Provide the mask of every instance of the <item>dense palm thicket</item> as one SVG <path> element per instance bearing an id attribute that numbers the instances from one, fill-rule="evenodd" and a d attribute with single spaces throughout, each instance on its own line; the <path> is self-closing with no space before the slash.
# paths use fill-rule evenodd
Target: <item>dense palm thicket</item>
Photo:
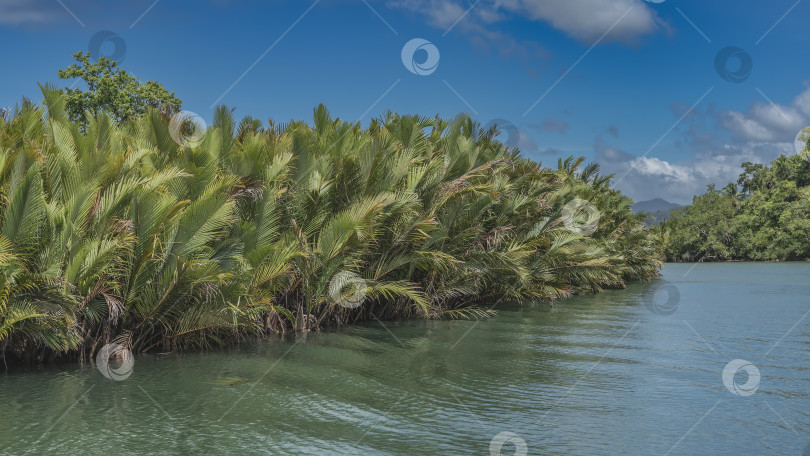
<path id="1" fill-rule="evenodd" d="M 4 357 L 31 359 L 87 356 L 112 341 L 138 352 L 208 346 L 292 330 L 304 331 L 328 324 L 341 324 L 375 318 L 483 316 L 498 301 L 553 300 L 656 276 L 660 265 L 652 236 L 628 207 L 631 201 L 609 186 L 609 177 L 599 175 L 596 165 L 578 169 L 582 159 L 560 161 L 557 169 L 545 168 L 497 142 L 495 129 L 484 131 L 466 116 L 451 120 L 389 114 L 368 126 L 332 119 L 324 107 L 316 108 L 311 126 L 303 122 L 264 125 L 248 117 L 237 124 L 225 107 L 217 108 L 212 126 L 197 140 L 173 140 L 169 119 L 156 109 L 119 125 L 103 115 L 77 125 L 66 116 L 65 98 L 47 87 L 42 108 L 27 102 L 0 122 L 0 348 Z M 592 203 L 601 213 L 593 235 L 566 228 L 564 207 L 576 199 Z M 340 305 L 344 293 L 363 297 L 356 305 Z M 185 134 L 194 126 L 181 124 Z"/>
<path id="2" fill-rule="evenodd" d="M 744 260 L 765 261 L 810 259 L 810 151 L 806 148 L 802 153 L 790 156 L 781 156 L 771 162 L 770 166 L 746 162 L 737 183 L 730 183 L 721 190 L 711 185 L 706 193 L 695 197 L 692 204 L 671 214 L 670 219 L 661 225 L 659 234 L 663 243 L 667 261 L 711 261 Z"/>

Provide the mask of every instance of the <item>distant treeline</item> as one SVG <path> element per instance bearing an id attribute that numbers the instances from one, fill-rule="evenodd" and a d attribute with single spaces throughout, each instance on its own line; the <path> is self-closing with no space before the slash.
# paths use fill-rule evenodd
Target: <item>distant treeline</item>
<path id="1" fill-rule="evenodd" d="M 730 183 L 720 191 L 711 185 L 706 193 L 695 197 L 691 205 L 672 213 L 669 220 L 658 227 L 667 261 L 786 260 L 801 260 L 810 259 L 810 155 L 806 147 L 802 153 L 791 156 L 781 156 L 771 162 L 769 166 L 747 162 L 742 165 L 743 171 L 736 183 Z"/>

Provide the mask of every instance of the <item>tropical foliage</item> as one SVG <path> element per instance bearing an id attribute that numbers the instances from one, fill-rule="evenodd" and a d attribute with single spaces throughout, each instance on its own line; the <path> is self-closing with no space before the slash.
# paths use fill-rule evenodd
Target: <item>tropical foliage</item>
<path id="1" fill-rule="evenodd" d="M 113 341 L 137 352 L 209 346 L 282 332 L 373 319 L 487 316 L 495 302 L 553 300 L 657 276 L 659 266 L 654 238 L 629 208 L 631 201 L 612 188 L 594 164 L 580 169 L 582 159 L 560 160 L 556 169 L 545 168 L 496 141 L 497 129 L 484 130 L 465 115 L 453 120 L 389 114 L 367 127 L 332 118 L 323 106 L 315 109 L 312 123 L 264 124 L 248 117 L 237 124 L 225 107 L 216 109 L 213 125 L 190 138 L 192 127 L 153 108 L 120 124 L 108 115 L 87 115 L 85 123 L 71 121 L 63 93 L 46 86 L 44 107 L 27 102 L 0 123 L 0 346 L 3 356 L 49 359 L 56 356 L 90 356 L 103 345 Z M 596 210 L 598 222 L 588 213 L 589 232 L 577 229 L 584 214 L 564 210 L 576 201 Z"/>
<path id="2" fill-rule="evenodd" d="M 661 225 L 659 234 L 662 238 L 667 261 L 781 260 L 793 260 L 810 259 L 810 175 L 810 154 L 806 148 L 802 153 L 791 156 L 780 156 L 768 166 L 746 162 L 737 183 L 730 183 L 720 191 L 711 185 L 706 193 L 695 197 L 691 205 L 672 214 L 670 220 Z"/>
<path id="3" fill-rule="evenodd" d="M 72 87 L 60 89 L 65 94 L 67 113 L 74 122 L 84 123 L 85 115 L 88 111 L 95 117 L 103 112 L 117 120 L 126 120 L 144 113 L 149 106 L 171 113 L 178 111 L 182 104 L 173 92 L 169 92 L 157 81 L 148 81 L 143 83 L 137 78 L 120 69 L 115 61 L 102 56 L 93 62 L 91 54 L 79 51 L 72 56 L 77 63 L 59 71 L 58 76 L 63 79 L 79 79 L 84 83 L 86 90 L 81 87 Z"/>

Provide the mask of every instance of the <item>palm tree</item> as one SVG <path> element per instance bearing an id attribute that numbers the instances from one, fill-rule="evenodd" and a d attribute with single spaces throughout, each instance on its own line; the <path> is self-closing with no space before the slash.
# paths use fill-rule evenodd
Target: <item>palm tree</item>
<path id="1" fill-rule="evenodd" d="M 229 110 L 221 106 L 199 142 L 174 141 L 166 114 L 154 110 L 120 125 L 104 115 L 87 117 L 86 126 L 70 122 L 65 113 L 65 100 L 52 89 L 44 86 L 45 107 L 25 104 L 0 126 L 0 351 L 21 357 L 90 356 L 103 345 L 113 341 L 137 352 L 207 346 L 291 330 L 302 331 L 373 318 L 449 318 L 491 316 L 494 302 L 553 300 L 654 277 L 660 265 L 654 236 L 629 209 L 630 200 L 610 187 L 610 176 L 601 176 L 597 164 L 579 169 L 583 159 L 561 159 L 556 169 L 547 169 L 494 140 L 495 130 L 487 131 L 464 115 L 452 120 L 389 113 L 367 127 L 333 118 L 322 105 L 315 109 L 312 123 L 265 124 L 248 117 L 237 123 Z M 592 233 L 572 232 L 566 225 L 565 206 L 580 199 L 595 207 L 600 215 Z M 345 295 L 354 295 L 353 305 L 346 305 Z"/>

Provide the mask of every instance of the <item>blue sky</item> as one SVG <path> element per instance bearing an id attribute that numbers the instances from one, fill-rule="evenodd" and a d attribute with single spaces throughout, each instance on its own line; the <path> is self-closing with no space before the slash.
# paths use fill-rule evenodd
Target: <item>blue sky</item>
<path id="1" fill-rule="evenodd" d="M 336 117 L 366 121 L 387 111 L 451 117 L 465 111 L 484 124 L 499 118 L 509 123 L 510 141 L 518 144 L 524 154 L 554 167 L 559 156 L 580 155 L 601 163 L 604 171 L 616 173 L 616 185 L 637 201 L 659 196 L 684 204 L 709 183 L 735 181 L 741 161 L 766 162 L 782 153 L 795 154 L 794 138 L 810 121 L 810 60 L 804 58 L 810 45 L 807 23 L 810 1 L 668 0 L 657 2 L 638 0 L 215 0 L 132 0 L 127 2 L 67 0 L 0 0 L 0 37 L 5 66 L 0 87 L 0 106 L 14 106 L 24 95 L 40 101 L 37 83 L 72 84 L 58 79 L 56 71 L 71 64 L 71 53 L 90 49 L 92 36 L 105 31 L 116 38 L 101 43 L 100 54 L 123 53 L 122 67 L 144 80 L 158 80 L 182 99 L 184 108 L 210 120 L 214 102 L 232 106 L 238 116 L 249 114 L 264 120 L 311 119 L 313 107 L 323 102 Z M 432 44 L 438 52 L 438 65 L 417 75 L 403 64 L 402 49 L 413 38 Z M 429 56 L 424 47 L 405 62 L 420 65 Z M 739 50 L 720 53 L 731 45 Z M 739 66 L 750 58 L 751 68 Z"/>

